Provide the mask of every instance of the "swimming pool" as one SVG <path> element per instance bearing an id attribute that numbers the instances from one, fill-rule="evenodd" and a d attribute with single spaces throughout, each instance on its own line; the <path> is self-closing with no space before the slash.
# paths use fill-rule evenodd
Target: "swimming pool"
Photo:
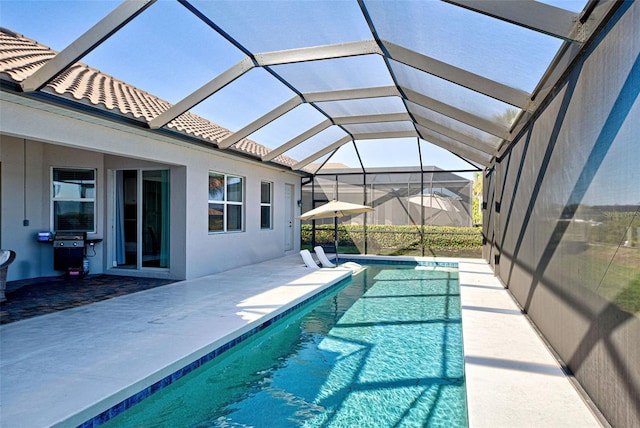
<path id="1" fill-rule="evenodd" d="M 338 426 L 425 426 L 467 427 L 467 419 L 460 302 L 457 270 L 411 265 L 385 265 L 373 264 L 337 290 L 282 319 L 196 370 L 190 373 L 109 421 L 105 426 L 172 426 L 270 426 Z"/>

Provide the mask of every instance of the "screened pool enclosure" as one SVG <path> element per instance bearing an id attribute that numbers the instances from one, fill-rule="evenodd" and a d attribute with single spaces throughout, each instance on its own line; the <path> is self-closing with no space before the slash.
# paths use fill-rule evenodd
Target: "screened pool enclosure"
<path id="1" fill-rule="evenodd" d="M 503 2 L 481 1 L 328 1 L 147 1 L 129 0 L 114 8 L 113 2 L 95 2 L 82 19 L 69 19 L 71 3 L 46 2 L 29 8 L 29 28 L 12 29 L 61 51 L 32 53 L 47 62 L 31 74 L 17 68 L 5 71 L 20 82 L 20 90 L 34 96 L 78 99 L 83 96 L 67 86 L 73 81 L 91 92 L 99 89 L 80 60 L 103 73 L 97 85 L 114 85 L 113 76 L 160 98 L 138 110 L 106 99 L 91 101 L 122 110 L 133 124 L 160 134 L 183 133 L 212 148 L 245 153 L 260 160 L 311 173 L 321 172 L 334 162 L 350 168 L 406 167 L 422 169 L 433 164 L 445 170 L 481 170 L 504 153 L 533 116 L 564 72 L 617 3 L 612 1 Z M 205 129 L 200 117 L 222 127 L 215 132 Z M 11 10 L 7 22 L 20 13 Z M 51 33 L 59 31 L 63 36 L 52 38 Z M 260 143 L 257 148 L 245 139 Z"/>
<path id="2" fill-rule="evenodd" d="M 161 205 L 164 218 L 144 218 L 142 208 L 136 210 L 137 268 L 164 269 L 177 278 L 195 277 L 257 261 L 264 253 L 273 258 L 318 245 L 329 246 L 337 227 L 339 253 L 482 257 L 531 319 L 605 419 L 614 426 L 640 426 L 640 318 L 640 147 L 640 2 L 603 0 L 246 1 L 200 0 L 55 1 L 35 2 L 3 0 L 0 5 L 0 78 L 2 246 L 19 247 L 26 260 L 24 279 L 41 269 L 30 261 L 48 259 L 34 241 L 29 221 L 46 230 L 50 223 L 50 180 L 53 167 L 95 171 L 95 197 L 89 202 L 95 211 L 95 233 L 106 239 L 97 250 L 105 271 L 112 269 L 111 201 L 116 193 L 109 171 L 128 170 L 142 177 L 154 170 L 163 175 Z M 332 221 L 300 222 L 300 214 L 332 199 L 373 206 L 373 212 Z M 210 177 L 236 180 L 235 194 L 229 197 L 221 184 L 214 198 L 206 196 Z M 155 240 L 142 234 L 143 220 L 164 233 Z"/>
<path id="3" fill-rule="evenodd" d="M 338 230 L 338 251 L 344 253 L 433 256 L 467 256 L 480 257 L 482 241 L 480 229 L 473 227 L 473 211 L 480 217 L 479 198 L 473 203 L 473 181 L 451 172 L 446 172 L 434 167 L 427 167 L 411 172 L 405 168 L 395 172 L 393 168 L 372 168 L 366 174 L 348 169 L 332 169 L 333 173 L 316 174 L 314 178 L 303 183 L 301 203 L 304 211 L 306 206 L 317 206 L 331 200 L 355 203 L 365 203 L 373 208 L 372 212 L 332 219 L 307 221 L 302 223 L 302 247 L 311 249 L 319 245 L 332 252 L 336 251 L 334 240 L 336 226 Z"/>
<path id="4" fill-rule="evenodd" d="M 67 21 L 65 3 L 29 8 L 33 24 L 46 18 L 48 26 L 16 29 L 47 44 L 48 31 L 60 31 L 58 53 L 38 52 L 49 60 L 30 75 L 17 69 L 6 71 L 19 81 L 19 90 L 36 97 L 76 99 L 92 92 L 90 104 L 104 104 L 109 112 L 120 109 L 132 124 L 161 135 L 181 135 L 205 147 L 247 156 L 261 162 L 299 172 L 303 177 L 315 173 L 318 185 L 333 173 L 341 182 L 363 185 L 363 192 L 333 190 L 353 202 L 378 204 L 375 215 L 354 222 L 364 224 L 358 245 L 350 239 L 351 249 L 366 252 L 433 254 L 432 243 L 425 243 L 425 226 L 472 227 L 471 181 L 475 174 L 500 159 L 531 120 L 563 74 L 617 3 L 613 2 L 559 1 L 538 2 L 450 1 L 253 1 L 129 1 L 116 6 L 110 2 L 96 2 L 86 13 L 99 23 L 90 28 L 84 20 Z M 368 246 L 364 231 L 374 225 L 416 226 L 401 233 L 418 233 L 419 239 Z M 112 87 L 118 78 L 159 98 L 128 103 L 120 101 L 117 89 L 102 95 L 100 87 Z M 328 195 L 319 196 L 318 186 L 302 198 L 305 210 L 313 208 Z M 465 177 L 469 183 L 441 186 L 448 179 L 433 168 Z M 102 72 L 97 80 L 78 60 Z M 388 188 L 384 188 L 381 169 L 390 169 Z M 476 231 L 475 255 L 479 255 L 480 235 Z"/>

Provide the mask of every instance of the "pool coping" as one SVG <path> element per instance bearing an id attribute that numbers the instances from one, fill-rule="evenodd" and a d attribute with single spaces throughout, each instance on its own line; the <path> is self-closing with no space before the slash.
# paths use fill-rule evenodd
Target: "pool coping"
<path id="1" fill-rule="evenodd" d="M 493 427 L 528 428 L 533 426 L 594 428 L 605 426 L 599 418 L 597 410 L 592 408 L 589 398 L 574 383 L 555 354 L 548 346 L 524 311 L 517 305 L 516 301 L 483 259 L 460 259 L 459 272 L 465 364 L 465 379 L 470 427 Z"/>

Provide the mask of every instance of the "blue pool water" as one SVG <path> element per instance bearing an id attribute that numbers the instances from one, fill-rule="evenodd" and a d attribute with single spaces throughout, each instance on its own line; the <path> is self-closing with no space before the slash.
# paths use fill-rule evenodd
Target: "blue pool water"
<path id="1" fill-rule="evenodd" d="M 322 426 L 339 427 L 467 427 L 467 417 L 458 275 L 455 269 L 442 270 L 431 267 L 371 265 L 338 290 L 281 320 L 109 421 L 105 426 L 132 427 L 318 427 Z"/>

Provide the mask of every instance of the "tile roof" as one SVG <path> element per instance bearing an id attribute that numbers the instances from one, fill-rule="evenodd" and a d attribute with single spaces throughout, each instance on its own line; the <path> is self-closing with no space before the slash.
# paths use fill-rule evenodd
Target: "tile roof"
<path id="1" fill-rule="evenodd" d="M 56 95 L 144 122 L 148 121 L 170 108 L 173 104 L 79 62 L 78 61 L 46 85 L 41 91 Z M 35 41 L 4 28 L 0 28 L 0 79 L 13 81 L 18 84 L 26 79 L 58 53 Z M 166 127 L 183 134 L 213 143 L 231 134 L 231 131 L 190 112 L 186 112 L 169 123 Z M 231 147 L 232 150 L 260 157 L 268 153 L 270 149 L 246 138 Z M 291 167 L 296 161 L 286 156 L 280 155 L 273 161 Z"/>

